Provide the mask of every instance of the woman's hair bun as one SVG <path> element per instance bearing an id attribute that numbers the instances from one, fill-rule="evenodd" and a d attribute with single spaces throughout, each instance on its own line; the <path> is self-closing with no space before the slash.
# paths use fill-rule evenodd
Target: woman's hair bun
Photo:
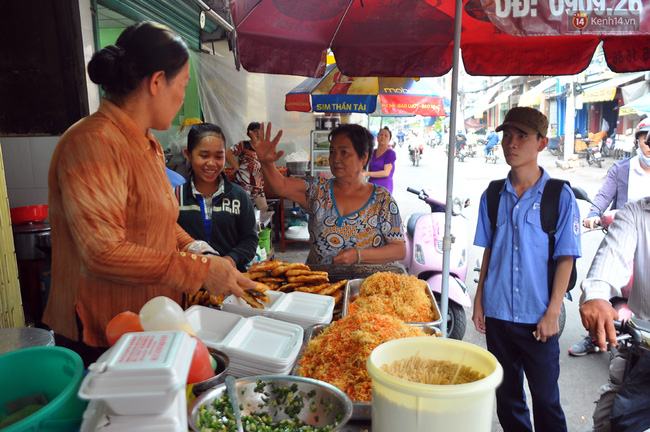
<path id="1" fill-rule="evenodd" d="M 91 80 L 96 84 L 111 87 L 112 84 L 117 82 L 121 78 L 122 60 L 124 57 L 125 51 L 122 47 L 114 45 L 110 45 L 95 53 L 88 65 L 88 73 Z"/>

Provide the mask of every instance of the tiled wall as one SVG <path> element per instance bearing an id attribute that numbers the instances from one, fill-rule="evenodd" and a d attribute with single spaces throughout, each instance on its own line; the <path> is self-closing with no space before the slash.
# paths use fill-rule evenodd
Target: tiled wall
<path id="1" fill-rule="evenodd" d="M 7 189 L 10 207 L 18 207 L 30 205 L 47 204 L 48 188 L 47 178 L 51 159 L 59 137 L 0 137 L 0 146 L 2 146 L 2 152 L 6 176 Z"/>

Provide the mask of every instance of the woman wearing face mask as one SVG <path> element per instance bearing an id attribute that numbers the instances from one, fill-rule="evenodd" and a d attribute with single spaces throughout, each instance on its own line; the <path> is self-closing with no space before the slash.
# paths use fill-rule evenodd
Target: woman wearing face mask
<path id="1" fill-rule="evenodd" d="M 624 204 L 647 196 L 647 185 L 650 178 L 650 147 L 647 142 L 647 136 L 650 129 L 650 119 L 644 119 L 637 127 L 635 133 L 636 156 L 615 163 L 608 172 L 606 180 L 593 200 L 594 204 L 583 222 L 584 226 L 592 230 L 600 221 L 600 211 L 604 212 L 611 205 L 610 210 L 622 208 Z"/>
<path id="2" fill-rule="evenodd" d="M 600 224 L 600 214 L 606 210 L 611 203 L 611 210 L 620 209 L 629 201 L 634 201 L 648 196 L 648 184 L 650 180 L 650 147 L 647 140 L 650 129 L 650 119 L 645 119 L 636 127 L 635 134 L 636 156 L 615 163 L 608 171 L 606 180 L 593 200 L 594 205 L 592 205 L 587 216 L 583 221 L 584 226 L 591 229 Z M 582 356 L 592 353 L 598 352 L 596 345 L 592 337 L 588 335 L 583 339 L 569 348 L 569 354 L 573 356 Z M 617 303 L 617 308 L 621 317 L 629 311 L 624 301 Z M 627 292 L 623 289 L 623 296 L 627 298 Z"/>
<path id="3" fill-rule="evenodd" d="M 254 258 L 258 242 L 258 237 L 254 229 L 255 219 L 253 206 L 245 190 L 238 185 L 230 182 L 222 172 L 224 167 L 226 147 L 225 137 L 220 127 L 211 123 L 194 124 L 188 135 L 188 143 L 184 153 L 190 163 L 191 171 L 186 183 L 174 189 L 179 205 L 179 213 L 178 224 L 196 240 L 204 240 L 232 265 L 241 271 L 245 271 L 245 266 Z"/>

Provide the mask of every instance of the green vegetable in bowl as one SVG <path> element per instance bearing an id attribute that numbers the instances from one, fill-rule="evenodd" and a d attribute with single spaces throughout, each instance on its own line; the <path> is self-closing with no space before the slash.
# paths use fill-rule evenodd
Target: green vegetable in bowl
<path id="1" fill-rule="evenodd" d="M 244 431 L 271 432 L 329 432 L 338 424 L 340 417 L 339 415 L 335 424 L 321 427 L 315 427 L 307 424 L 297 417 L 305 405 L 305 401 L 299 392 L 296 384 L 289 386 L 283 387 L 271 382 L 258 381 L 254 392 L 263 394 L 263 403 L 258 405 L 259 411 L 253 411 L 246 415 L 242 415 L 241 420 Z M 197 427 L 204 432 L 229 431 L 236 430 L 235 418 L 229 397 L 225 395 L 214 399 L 211 405 L 201 405 L 197 420 Z M 311 412 L 316 412 L 315 391 L 311 391 L 305 396 Z M 273 416 L 281 411 L 291 418 L 274 422 Z M 270 393 L 265 390 L 268 385 L 270 389 Z M 319 401 L 327 406 L 329 402 Z M 240 405 L 240 410 L 244 409 L 244 405 Z"/>

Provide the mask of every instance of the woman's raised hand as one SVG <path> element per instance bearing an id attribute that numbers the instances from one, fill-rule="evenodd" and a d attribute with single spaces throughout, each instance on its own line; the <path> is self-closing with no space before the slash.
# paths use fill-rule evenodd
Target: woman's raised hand
<path id="1" fill-rule="evenodd" d="M 277 151 L 277 145 L 282 135 L 282 131 L 281 129 L 271 141 L 272 130 L 272 126 L 269 122 L 265 130 L 265 123 L 261 123 L 259 138 L 251 131 L 249 135 L 251 139 L 251 144 L 257 154 L 258 160 L 262 163 L 273 163 L 280 159 L 284 153 L 283 151 Z"/>

